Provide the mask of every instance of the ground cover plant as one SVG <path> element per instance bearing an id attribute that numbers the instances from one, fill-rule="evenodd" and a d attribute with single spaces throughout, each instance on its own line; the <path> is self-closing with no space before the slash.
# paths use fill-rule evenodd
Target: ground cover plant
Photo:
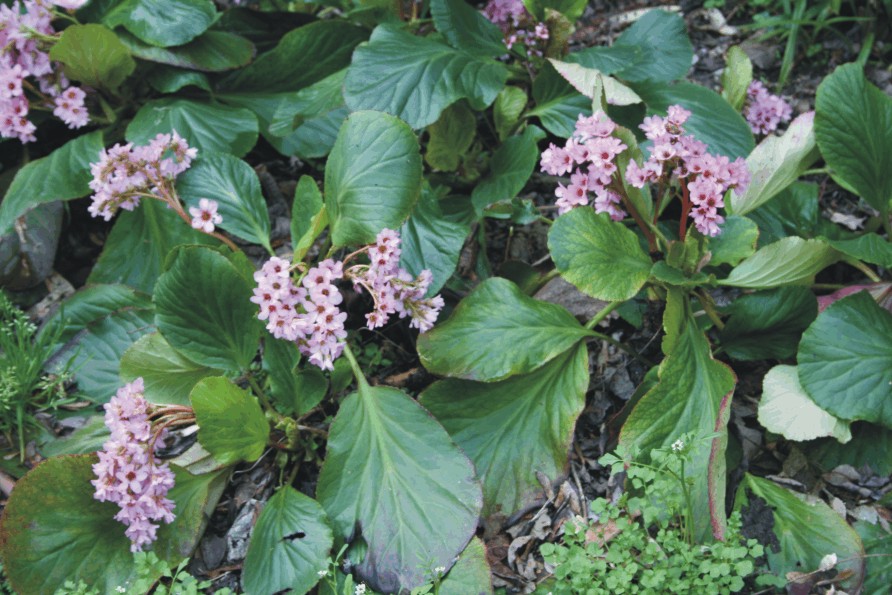
<path id="1" fill-rule="evenodd" d="M 714 85 L 685 81 L 696 56 L 685 17 L 671 7 L 634 12 L 602 43 L 581 42 L 597 6 L 579 0 L 359 2 L 213 4 L 210 0 L 17 0 L 0 5 L 0 186 L 0 279 L 0 429 L 2 433 L 0 556 L 11 593 L 463 593 L 887 592 L 892 579 L 889 500 L 892 415 L 892 313 L 889 306 L 892 98 L 870 81 L 888 43 L 874 25 L 888 7 L 855 14 L 833 4 L 838 24 L 867 27 L 862 48 L 821 75 L 812 106 L 784 95 L 783 82 L 795 74 L 796 32 L 790 32 L 775 78 L 759 77 L 746 44 L 725 47 Z M 786 5 L 796 26 L 811 26 L 817 9 Z M 778 34 L 779 21 L 760 17 L 762 40 Z M 829 184 L 847 207 L 826 204 Z M 699 15 L 721 16 L 712 2 Z"/>

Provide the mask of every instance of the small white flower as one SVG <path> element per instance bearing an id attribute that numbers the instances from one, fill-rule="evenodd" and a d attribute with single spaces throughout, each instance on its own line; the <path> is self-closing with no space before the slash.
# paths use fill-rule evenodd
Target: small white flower
<path id="1" fill-rule="evenodd" d="M 837 555 L 834 552 L 823 557 L 820 563 L 819 568 L 820 571 L 827 571 L 835 567 L 838 561 Z"/>
<path id="2" fill-rule="evenodd" d="M 116 592 L 120 593 L 124 593 L 126 592 L 126 588 L 122 586 L 117 586 L 115 589 Z"/>
<path id="3" fill-rule="evenodd" d="M 446 570 L 445 566 L 439 566 L 434 569 L 434 571 L 437 575 L 441 575 L 445 574 Z"/>
<path id="4" fill-rule="evenodd" d="M 322 570 L 317 571 L 317 575 L 321 578 L 328 576 L 329 572 L 329 571 L 325 569 L 320 569 Z"/>
<path id="5" fill-rule="evenodd" d="M 679 439 L 674 442 L 671 446 L 672 450 L 676 452 L 679 452 L 683 450 L 685 445 L 683 441 Z"/>
<path id="6" fill-rule="evenodd" d="M 356 585 L 354 593 L 354 595 L 364 595 L 366 592 L 366 585 L 363 583 L 359 583 L 361 584 Z"/>

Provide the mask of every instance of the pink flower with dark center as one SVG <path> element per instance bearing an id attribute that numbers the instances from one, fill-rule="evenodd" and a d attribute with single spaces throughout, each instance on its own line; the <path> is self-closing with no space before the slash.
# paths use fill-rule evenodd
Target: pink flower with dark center
<path id="1" fill-rule="evenodd" d="M 220 224 L 224 218 L 217 213 L 218 205 L 216 201 L 205 198 L 199 199 L 199 207 L 189 207 L 189 213 L 193 218 L 191 224 L 193 228 L 208 234 L 214 232 L 215 226 Z"/>

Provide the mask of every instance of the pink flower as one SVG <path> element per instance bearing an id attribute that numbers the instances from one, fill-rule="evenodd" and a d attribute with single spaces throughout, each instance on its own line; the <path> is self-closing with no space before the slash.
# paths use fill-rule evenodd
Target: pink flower
<path id="1" fill-rule="evenodd" d="M 205 198 L 199 199 L 199 207 L 190 207 L 189 212 L 193 218 L 191 224 L 193 228 L 208 234 L 214 232 L 216 226 L 222 222 L 222 216 L 217 213 L 218 205 L 216 201 Z"/>
<path id="2" fill-rule="evenodd" d="M 76 129 L 86 125 L 89 121 L 89 114 L 84 104 L 84 100 L 86 95 L 83 90 L 77 87 L 69 87 L 54 98 L 55 107 L 53 114 L 58 117 L 67 124 L 69 128 Z"/>
<path id="3" fill-rule="evenodd" d="M 748 100 L 744 110 L 744 115 L 754 134 L 769 134 L 777 129 L 780 123 L 788 121 L 792 114 L 792 107 L 779 96 L 771 94 L 760 81 L 753 81 L 747 91 Z"/>

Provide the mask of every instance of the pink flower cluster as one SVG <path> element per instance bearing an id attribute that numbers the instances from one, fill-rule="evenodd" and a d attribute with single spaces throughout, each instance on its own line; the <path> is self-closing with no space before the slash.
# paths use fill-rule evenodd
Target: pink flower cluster
<path id="1" fill-rule="evenodd" d="M 132 143 L 124 145 L 117 144 L 107 151 L 103 149 L 98 163 L 91 163 L 92 180 L 89 185 L 94 192 L 89 210 L 93 217 L 102 216 L 106 221 L 110 220 L 119 209 L 132 210 L 138 206 L 141 197 L 153 197 L 170 201 L 175 177 L 189 168 L 198 151 L 190 147 L 175 131 L 170 134 L 158 134 L 148 145 L 134 147 Z"/>
<path id="2" fill-rule="evenodd" d="M 311 363 L 324 370 L 332 370 L 334 361 L 342 354 L 347 334 L 344 325 L 347 315 L 338 308 L 344 298 L 333 282 L 344 277 L 342 263 L 329 259 L 310 269 L 303 278 L 299 287 L 292 282 L 289 261 L 273 256 L 253 275 L 257 284 L 251 301 L 261 307 L 257 318 L 267 321 L 267 329 L 274 337 L 295 342 Z"/>
<path id="3" fill-rule="evenodd" d="M 328 259 L 309 269 L 296 286 L 292 280 L 290 262 L 277 257 L 270 258 L 254 275 L 256 286 L 251 301 L 260 307 L 258 318 L 267 322 L 266 328 L 276 338 L 295 342 L 311 363 L 324 370 L 332 370 L 334 361 L 343 353 L 347 334 L 344 324 L 347 314 L 338 309 L 344 298 L 334 282 L 341 279 L 351 279 L 356 289 L 365 288 L 373 297 L 375 304 L 373 311 L 366 316 L 368 328 L 373 329 L 384 325 L 392 314 L 397 314 L 400 318 L 411 317 L 411 326 L 424 332 L 432 327 L 443 305 L 442 297 L 424 298 L 432 280 L 430 271 L 424 270 L 416 279 L 399 266 L 399 233 L 386 229 L 378 234 L 376 243 L 351 254 L 347 259 L 366 254 L 371 263 L 355 265 L 345 270 L 343 262 Z"/>
<path id="4" fill-rule="evenodd" d="M 725 220 L 718 212 L 718 208 L 724 208 L 723 198 L 726 191 L 733 188 L 737 194 L 742 194 L 749 183 L 750 175 L 743 158 L 738 158 L 733 162 L 727 157 L 707 153 L 707 146 L 690 135 L 686 135 L 683 126 L 692 113 L 677 104 L 669 107 L 667 117 L 653 116 L 645 118 L 640 127 L 653 144 L 650 156 L 642 167 L 632 160 L 629 164 L 626 173 L 626 180 L 632 185 L 641 189 L 646 183 L 669 179 L 673 176 L 677 179 L 690 203 L 690 214 L 698 231 L 704 235 L 715 236 L 721 232 L 719 226 Z"/>
<path id="5" fill-rule="evenodd" d="M 589 191 L 595 194 L 594 207 L 597 213 L 608 213 L 613 220 L 621 220 L 627 215 L 620 206 L 621 196 L 617 191 L 621 185 L 617 173 L 616 157 L 628 147 L 618 138 L 611 136 L 617 125 L 601 111 L 589 117 L 579 115 L 574 133 L 562 148 L 552 144 L 542 153 L 540 165 L 542 171 L 552 175 L 570 174 L 570 184 L 566 186 L 560 182 L 555 192 L 559 213 L 563 214 L 575 207 L 589 205 Z"/>
<path id="6" fill-rule="evenodd" d="M 84 90 L 71 86 L 58 67 L 54 68 L 49 57 L 47 39 L 56 35 L 51 23 L 54 16 L 52 4 L 65 8 L 79 8 L 86 0 L 57 0 L 51 4 L 45 0 L 15 0 L 10 7 L 0 3 L 0 137 L 19 139 L 23 143 L 35 141 L 36 126 L 28 118 L 33 102 L 42 108 L 50 109 L 71 128 L 80 128 L 89 122 L 89 116 L 84 103 L 85 95 Z"/>
<path id="7" fill-rule="evenodd" d="M 151 521 L 170 523 L 174 520 L 173 508 L 176 504 L 165 496 L 173 486 L 175 478 L 167 463 L 158 463 L 154 456 L 158 443 L 152 441 L 152 429 L 149 419 L 150 407 L 143 395 L 144 387 L 142 377 L 120 388 L 105 408 L 105 422 L 111 433 L 111 437 L 103 446 L 103 450 L 98 452 L 99 462 L 92 467 L 97 479 L 90 481 L 95 489 L 94 498 L 100 501 L 109 501 L 118 504 L 120 511 L 113 517 L 127 526 L 125 534 L 131 541 L 131 551 L 136 552 L 155 541 L 158 525 Z"/>
<path id="8" fill-rule="evenodd" d="M 401 251 L 399 247 L 400 237 L 396 231 L 385 229 L 378 234 L 375 243 L 365 249 L 371 262 L 368 266 L 360 265 L 350 267 L 347 272 L 347 276 L 354 281 L 357 290 L 361 287 L 366 289 L 374 299 L 374 309 L 366 315 L 368 329 L 372 329 L 380 327 L 387 323 L 391 315 L 396 314 L 401 318 L 411 317 L 410 326 L 424 332 L 432 328 L 444 304 L 443 298 L 438 295 L 431 298 L 424 298 L 432 281 L 432 273 L 428 270 L 423 270 L 417 278 L 413 278 L 407 271 L 399 266 Z"/>
<path id="9" fill-rule="evenodd" d="M 753 133 L 767 135 L 776 130 L 780 123 L 789 121 L 792 115 L 792 107 L 781 97 L 771 94 L 760 81 L 753 81 L 747 89 L 747 103 L 744 109 L 744 115 Z"/>
<path id="10" fill-rule="evenodd" d="M 546 23 L 537 22 L 527 10 L 521 0 L 489 0 L 482 13 L 492 22 L 500 27 L 504 34 L 504 42 L 510 51 L 514 45 L 520 44 L 525 47 L 528 55 L 539 57 L 543 56 L 543 50 L 550 36 Z"/>

